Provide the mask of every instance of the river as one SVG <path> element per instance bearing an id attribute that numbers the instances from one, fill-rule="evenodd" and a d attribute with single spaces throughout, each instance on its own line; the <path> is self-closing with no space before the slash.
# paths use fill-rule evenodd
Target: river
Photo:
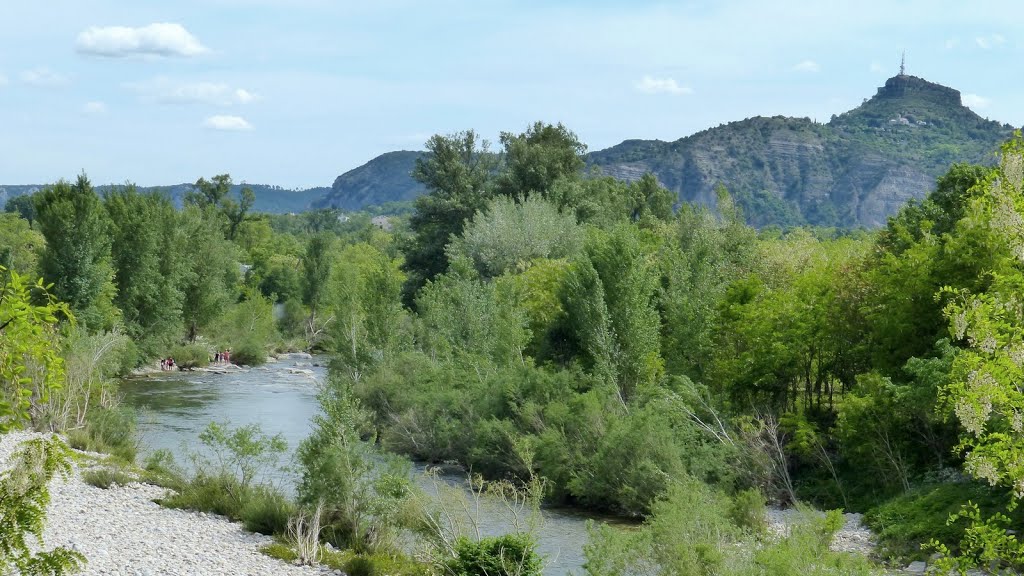
<path id="1" fill-rule="evenodd" d="M 180 464 L 187 464 L 189 454 L 199 450 L 198 434 L 211 422 L 229 422 L 233 427 L 255 423 L 267 434 L 282 434 L 292 452 L 311 431 L 312 417 L 318 413 L 317 399 L 318 380 L 326 377 L 326 368 L 312 365 L 316 360 L 284 360 L 254 369 L 220 374 L 200 372 L 175 372 L 142 379 L 127 379 L 120 384 L 125 403 L 139 410 L 139 425 L 143 455 L 158 449 L 168 449 Z M 583 555 L 582 550 L 587 538 L 586 524 L 589 519 L 605 520 L 572 510 L 545 509 L 538 535 L 538 550 L 546 559 L 545 575 L 552 576 L 582 573 Z M 498 502 L 485 497 L 479 508 L 479 522 L 483 533 L 493 535 L 508 531 L 507 516 Z M 295 477 L 284 473 L 272 479 L 293 493 Z M 414 467 L 417 482 L 430 491 L 432 484 L 424 475 L 422 467 Z M 462 486 L 459 477 L 440 477 L 445 483 Z"/>

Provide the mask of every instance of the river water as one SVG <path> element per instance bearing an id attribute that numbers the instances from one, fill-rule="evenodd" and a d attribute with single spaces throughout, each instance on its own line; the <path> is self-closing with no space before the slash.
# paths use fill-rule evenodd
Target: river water
<path id="1" fill-rule="evenodd" d="M 292 452 L 311 431 L 313 417 L 318 411 L 316 396 L 320 379 L 326 378 L 326 369 L 301 360 L 284 360 L 254 369 L 220 374 L 197 372 L 175 372 L 148 378 L 125 380 L 121 386 L 125 403 L 139 410 L 139 426 L 144 454 L 160 449 L 170 450 L 179 464 L 188 465 L 188 455 L 201 451 L 198 435 L 210 422 L 229 422 L 233 427 L 257 423 L 266 434 L 282 434 Z M 538 533 L 538 550 L 546 559 L 545 575 L 582 574 L 583 555 L 582 549 L 587 539 L 586 525 L 588 520 L 604 521 L 604 519 L 569 510 L 545 509 Z M 508 515 L 500 503 L 485 496 L 481 501 L 477 515 L 482 534 L 495 535 L 509 530 Z M 281 472 L 271 479 L 288 491 L 294 491 L 295 476 Z M 417 482 L 431 492 L 434 484 L 424 476 L 422 467 L 414 467 Z M 461 478 L 447 476 L 439 479 L 449 485 L 462 486 Z M 290 464 L 290 458 L 281 464 Z"/>

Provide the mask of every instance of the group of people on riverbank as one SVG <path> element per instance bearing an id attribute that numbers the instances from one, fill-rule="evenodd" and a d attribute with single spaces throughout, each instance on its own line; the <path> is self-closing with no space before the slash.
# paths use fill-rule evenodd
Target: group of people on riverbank
<path id="1" fill-rule="evenodd" d="M 216 364 L 231 364 L 230 357 L 231 353 L 230 349 L 228 349 L 224 351 L 219 351 L 214 354 L 213 362 Z"/>
<path id="2" fill-rule="evenodd" d="M 168 371 L 177 369 L 179 367 L 175 363 L 174 359 L 171 357 L 167 357 L 169 358 L 161 359 L 161 371 Z"/>

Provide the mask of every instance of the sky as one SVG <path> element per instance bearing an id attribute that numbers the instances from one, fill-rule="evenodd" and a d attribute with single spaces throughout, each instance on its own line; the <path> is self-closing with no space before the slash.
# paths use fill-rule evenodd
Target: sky
<path id="1" fill-rule="evenodd" d="M 532 121 L 563 122 L 593 151 L 630 139 L 674 140 L 704 129 L 758 115 L 807 117 L 821 121 L 855 107 L 898 71 L 901 54 L 906 53 L 907 73 L 960 90 L 965 104 L 984 117 L 1019 126 L 1024 125 L 1024 73 L 1024 4 L 1018 0 L 963 2 L 879 0 L 816 2 L 777 1 L 504 0 L 51 0 L 35 2 L 0 0 L 0 184 L 45 184 L 85 172 L 95 184 L 134 182 L 144 186 L 176 184 L 227 172 L 237 182 L 272 184 L 288 188 L 330 186 L 336 176 L 390 150 L 421 150 L 429 135 L 473 129 L 496 144 L 501 131 L 522 132 Z"/>

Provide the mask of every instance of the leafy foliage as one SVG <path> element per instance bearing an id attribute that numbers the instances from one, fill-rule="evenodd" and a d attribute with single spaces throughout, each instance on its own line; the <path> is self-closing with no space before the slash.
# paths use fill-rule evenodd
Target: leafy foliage
<path id="1" fill-rule="evenodd" d="M 31 536 L 41 545 L 46 510 L 49 500 L 48 484 L 56 476 L 66 476 L 71 473 L 70 452 L 60 439 L 52 437 L 45 439 L 37 439 L 27 442 L 13 458 L 13 466 L 0 474 L 0 559 L 0 569 L 7 571 L 14 569 L 25 575 L 52 575 L 67 574 L 77 570 L 85 563 L 85 557 L 78 552 L 62 548 L 34 552 L 28 541 Z"/>

